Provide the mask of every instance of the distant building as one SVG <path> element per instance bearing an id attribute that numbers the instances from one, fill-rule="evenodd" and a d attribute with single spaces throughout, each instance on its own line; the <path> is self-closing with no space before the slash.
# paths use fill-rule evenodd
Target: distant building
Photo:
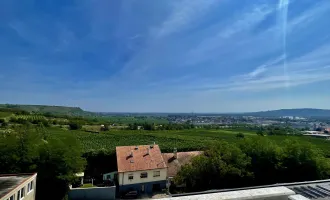
<path id="1" fill-rule="evenodd" d="M 80 173 L 76 173 L 75 176 L 79 178 L 80 182 L 80 185 L 83 185 L 84 183 L 83 179 L 84 181 L 84 172 L 78 172 Z"/>
<path id="2" fill-rule="evenodd" d="M 116 176 L 117 178 L 118 172 L 116 171 L 112 172 L 103 174 L 103 181 L 109 180 L 113 181 L 115 178 Z"/>
<path id="3" fill-rule="evenodd" d="M 24 198 L 24 200 L 35 200 L 36 182 L 37 173 L 33 173 L 35 174 L 8 174 L 0 175 L 0 200 L 19 200 Z"/>
<path id="4" fill-rule="evenodd" d="M 166 188 L 167 172 L 167 168 L 166 164 L 163 159 L 160 149 L 158 145 L 142 145 L 138 146 L 122 146 L 116 147 L 116 153 L 117 159 L 119 192 L 122 193 L 130 191 L 135 190 L 139 193 L 151 193 L 152 191 L 159 190 Z"/>

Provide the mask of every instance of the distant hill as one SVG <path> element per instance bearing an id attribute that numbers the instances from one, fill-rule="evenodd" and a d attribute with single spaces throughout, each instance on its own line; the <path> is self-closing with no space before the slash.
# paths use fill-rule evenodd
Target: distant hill
<path id="1" fill-rule="evenodd" d="M 284 109 L 267 111 L 255 112 L 248 113 L 244 113 L 244 115 L 248 115 L 264 117 L 275 117 L 288 116 L 307 117 L 330 117 L 330 110 L 322 109 L 304 108 L 300 108 L 302 109 Z"/>
<path id="2" fill-rule="evenodd" d="M 0 108 L 7 108 L 24 110 L 29 112 L 44 113 L 49 113 L 61 115 L 69 115 L 80 116 L 85 115 L 90 112 L 87 112 L 78 107 L 74 107 L 58 106 L 38 105 L 26 105 L 8 104 L 0 104 Z"/>

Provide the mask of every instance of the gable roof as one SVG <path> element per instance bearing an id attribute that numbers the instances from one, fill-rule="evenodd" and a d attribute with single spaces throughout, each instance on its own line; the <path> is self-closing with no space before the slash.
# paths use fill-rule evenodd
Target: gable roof
<path id="1" fill-rule="evenodd" d="M 181 168 L 181 166 L 185 165 L 191 162 L 191 159 L 195 156 L 201 155 L 204 152 L 200 151 L 192 151 L 190 152 L 177 152 L 177 156 L 176 160 L 174 157 L 174 153 L 163 153 L 162 155 L 165 162 L 168 167 L 167 172 L 168 177 L 174 177 L 178 172 Z"/>
<path id="2" fill-rule="evenodd" d="M 120 146 L 116 147 L 117 164 L 118 172 L 140 171 L 147 170 L 165 168 L 167 167 L 163 159 L 160 149 L 158 145 L 153 145 L 153 148 L 149 145 L 140 145 L 138 146 Z M 133 156 L 130 156 L 131 152 L 133 153 Z M 149 147 L 149 154 L 147 153 L 148 149 Z"/>

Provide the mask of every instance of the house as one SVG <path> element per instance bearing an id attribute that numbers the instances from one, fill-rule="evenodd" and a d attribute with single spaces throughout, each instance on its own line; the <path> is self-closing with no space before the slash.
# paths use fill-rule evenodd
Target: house
<path id="1" fill-rule="evenodd" d="M 174 149 L 173 153 L 164 153 L 162 154 L 164 161 L 165 161 L 168 168 L 167 169 L 167 174 L 169 179 L 173 179 L 180 170 L 182 166 L 190 163 L 192 158 L 196 156 L 200 155 L 204 152 L 200 151 L 181 152 L 177 152 L 177 151 L 178 150 Z"/>
<path id="2" fill-rule="evenodd" d="M 124 193 L 135 189 L 138 193 L 151 193 L 152 191 L 159 190 L 166 188 L 167 172 L 167 168 L 166 164 L 163 159 L 160 149 L 158 145 L 140 145 L 138 146 L 120 146 L 116 147 L 116 151 L 118 172 L 118 178 L 119 192 Z"/>
<path id="3" fill-rule="evenodd" d="M 118 173 L 119 172 L 116 171 L 112 172 L 103 174 L 103 181 L 109 180 L 113 181 L 116 177 Z"/>
<path id="4" fill-rule="evenodd" d="M 35 200 L 36 182 L 37 173 L 33 173 L 35 174 L 8 174 L 0 175 L 0 200 L 15 200 L 19 199 L 30 200 Z"/>
<path id="5" fill-rule="evenodd" d="M 178 150 L 174 149 L 173 153 L 163 153 L 162 155 L 165 162 L 168 168 L 167 169 L 167 175 L 170 182 L 176 175 L 180 170 L 182 166 L 190 163 L 192 158 L 196 156 L 200 155 L 204 152 L 200 151 L 181 152 L 177 152 L 177 151 Z"/>
<path id="6" fill-rule="evenodd" d="M 80 185 L 83 185 L 84 183 L 84 172 L 78 172 L 80 173 L 76 173 L 75 176 L 79 178 L 80 182 Z"/>

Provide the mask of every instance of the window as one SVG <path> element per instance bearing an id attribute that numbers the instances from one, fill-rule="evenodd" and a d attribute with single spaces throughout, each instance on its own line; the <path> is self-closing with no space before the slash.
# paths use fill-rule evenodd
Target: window
<path id="1" fill-rule="evenodd" d="M 14 200 L 14 195 L 11 196 L 11 197 L 6 200 Z"/>
<path id="2" fill-rule="evenodd" d="M 24 195 L 24 193 L 25 189 L 24 186 L 21 190 L 21 198 L 20 199 L 24 198 L 25 193 Z"/>
<path id="3" fill-rule="evenodd" d="M 133 174 L 129 174 L 128 177 L 129 180 L 133 180 L 134 177 Z"/>
<path id="4" fill-rule="evenodd" d="M 106 179 L 108 180 L 111 179 L 111 175 L 107 175 Z"/>
<path id="5" fill-rule="evenodd" d="M 17 193 L 17 200 L 20 200 L 21 191 L 20 189 Z"/>
<path id="6" fill-rule="evenodd" d="M 29 184 L 28 182 L 27 190 L 28 194 L 33 188 L 33 182 L 32 180 Z"/>
<path id="7" fill-rule="evenodd" d="M 147 178 L 148 177 L 148 173 L 147 172 L 143 172 L 142 174 L 141 172 L 140 178 Z"/>
<path id="8" fill-rule="evenodd" d="M 160 175 L 160 171 L 154 171 L 153 173 L 153 177 L 159 177 Z"/>

